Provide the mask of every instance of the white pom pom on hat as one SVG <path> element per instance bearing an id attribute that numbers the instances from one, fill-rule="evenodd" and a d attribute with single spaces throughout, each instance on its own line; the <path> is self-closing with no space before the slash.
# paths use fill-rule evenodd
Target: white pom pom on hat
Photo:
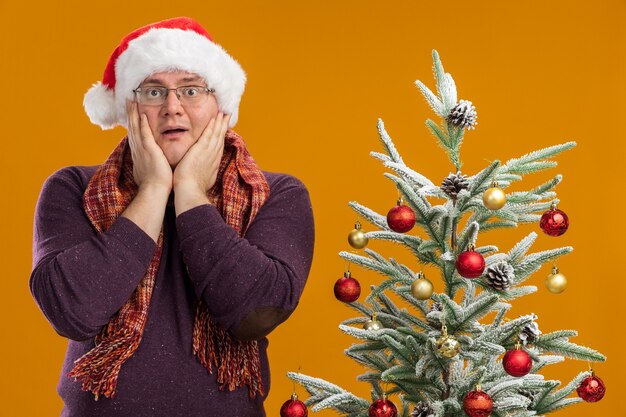
<path id="1" fill-rule="evenodd" d="M 231 115 L 229 126 L 233 127 L 237 123 L 239 106 L 246 82 L 246 76 L 240 65 L 220 46 L 214 43 L 208 32 L 196 21 L 187 17 L 179 17 L 154 23 L 135 30 L 123 38 L 109 59 L 101 82 L 94 84 L 85 95 L 83 104 L 90 121 L 104 129 L 110 129 L 118 125 L 127 126 L 127 120 L 125 108 L 126 99 L 133 99 L 133 91 L 146 77 L 157 72 L 180 70 L 196 74 L 204 78 L 210 88 L 214 88 L 219 110 Z"/>

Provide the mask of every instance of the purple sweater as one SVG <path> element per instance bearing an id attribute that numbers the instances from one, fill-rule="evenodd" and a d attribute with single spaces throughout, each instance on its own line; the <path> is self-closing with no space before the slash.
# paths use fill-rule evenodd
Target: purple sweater
<path id="1" fill-rule="evenodd" d="M 312 208 L 307 190 L 299 180 L 288 175 L 264 172 L 270 188 L 270 197 L 261 208 L 243 239 L 224 222 L 215 207 L 207 204 L 189 210 L 176 217 L 171 198 L 164 219 L 164 246 L 143 337 L 134 355 L 121 366 L 115 398 L 94 400 L 93 394 L 81 390 L 81 383 L 67 377 L 75 361 L 94 346 L 94 337 L 131 295 L 144 275 L 156 248 L 156 243 L 131 220 L 121 217 L 104 233 L 98 235 L 82 209 L 82 195 L 96 167 L 69 167 L 57 171 L 45 182 L 38 201 L 34 220 L 33 269 L 30 279 L 31 292 L 40 308 L 57 333 L 69 339 L 57 391 L 65 403 L 61 416 L 134 416 L 199 416 L 264 416 L 263 398 L 249 399 L 247 386 L 231 392 L 218 390 L 216 368 L 211 375 L 192 354 L 192 337 L 196 300 L 203 298 L 213 318 L 239 339 L 258 339 L 265 393 L 269 392 L 270 380 L 266 350 L 268 342 L 265 336 L 294 310 L 302 293 L 312 262 L 314 235 Z"/>

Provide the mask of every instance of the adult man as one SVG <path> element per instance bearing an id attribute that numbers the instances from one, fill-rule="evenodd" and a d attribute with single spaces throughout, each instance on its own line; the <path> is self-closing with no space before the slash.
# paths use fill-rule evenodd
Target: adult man
<path id="1" fill-rule="evenodd" d="M 67 167 L 56 172 L 45 182 L 36 208 L 31 293 L 57 333 L 70 339 L 58 391 L 65 403 L 62 416 L 265 416 L 262 404 L 270 385 L 265 336 L 289 316 L 297 304 L 309 272 L 314 238 L 311 206 L 306 188 L 295 177 L 261 171 L 249 154 L 242 139 L 227 127 L 235 125 L 246 76 L 236 62 L 193 19 L 175 18 L 137 29 L 125 37 L 110 58 L 102 82 L 93 86 L 85 96 L 85 109 L 92 122 L 106 129 L 122 123 L 129 132 L 104 163 L 95 167 Z"/>

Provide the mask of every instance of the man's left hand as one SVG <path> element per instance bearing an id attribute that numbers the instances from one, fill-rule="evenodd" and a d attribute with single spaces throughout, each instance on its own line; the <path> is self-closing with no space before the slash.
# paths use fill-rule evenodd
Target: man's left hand
<path id="1" fill-rule="evenodd" d="M 229 124 L 230 116 L 219 112 L 217 116 L 211 120 L 198 139 L 189 149 L 174 170 L 173 183 L 176 211 L 177 215 L 199 205 L 209 203 L 207 193 L 215 183 L 223 152 L 225 135 Z"/>

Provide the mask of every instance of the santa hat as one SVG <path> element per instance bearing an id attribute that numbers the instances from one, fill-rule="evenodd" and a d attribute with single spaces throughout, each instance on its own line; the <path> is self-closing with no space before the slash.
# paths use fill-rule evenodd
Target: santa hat
<path id="1" fill-rule="evenodd" d="M 238 116 L 238 108 L 245 86 L 246 76 L 240 65 L 221 47 L 214 43 L 208 32 L 193 19 L 185 17 L 180 17 L 162 21 L 139 28 L 124 37 L 112 54 L 107 64 L 102 81 L 93 85 L 85 95 L 83 103 L 86 112 L 92 122 L 104 129 L 110 129 L 118 125 L 128 126 L 125 106 L 126 100 L 134 98 L 133 90 L 148 76 L 157 72 L 180 70 L 196 74 L 204 78 L 208 87 L 214 89 L 219 109 L 224 112 L 231 115 L 230 128 L 236 124 Z"/>

